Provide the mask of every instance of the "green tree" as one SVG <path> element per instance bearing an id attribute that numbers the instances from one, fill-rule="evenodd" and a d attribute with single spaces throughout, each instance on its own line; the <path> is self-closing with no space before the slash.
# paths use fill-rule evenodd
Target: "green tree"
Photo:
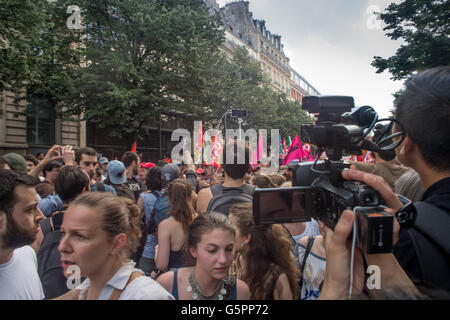
<path id="1" fill-rule="evenodd" d="M 280 134 L 284 136 L 294 136 L 300 132 L 301 123 L 311 122 L 312 118 L 302 109 L 300 103 L 289 100 L 286 94 L 277 92 L 270 86 L 270 81 L 263 73 L 259 62 L 252 60 L 245 48 L 241 47 L 235 50 L 231 60 L 224 52 L 217 52 L 204 63 L 208 66 L 203 75 L 204 82 L 195 96 L 197 100 L 193 103 L 199 105 L 203 111 L 198 117 L 205 122 L 204 127 L 210 127 L 217 126 L 221 117 L 230 107 L 248 110 L 248 116 L 241 125 L 244 130 L 249 128 L 260 129 L 280 129 Z M 227 117 L 227 128 L 238 128 L 237 120 Z"/>
<path id="2" fill-rule="evenodd" d="M 33 78 L 39 70 L 38 66 L 42 60 L 42 52 L 39 50 L 41 46 L 41 31 L 46 28 L 47 14 L 42 8 L 46 6 L 46 0 L 5 0 L 0 2 L 0 90 L 21 88 L 23 82 Z"/>
<path id="3" fill-rule="evenodd" d="M 204 66 L 203 61 L 217 50 L 218 45 L 223 39 L 223 32 L 219 28 L 219 18 L 209 16 L 202 1 L 198 0 L 174 0 L 170 1 L 142 0 L 129 0 L 125 1 L 111 0 L 78 1 L 82 13 L 85 37 L 79 43 L 80 56 L 84 57 L 85 64 L 72 69 L 72 89 L 64 100 L 64 106 L 70 114 L 82 114 L 84 119 L 109 130 L 112 136 L 125 136 L 131 141 L 144 134 L 146 124 L 157 121 L 158 112 L 173 110 L 188 113 L 194 111 L 187 95 L 194 84 L 203 82 L 199 77 Z"/>
<path id="4" fill-rule="evenodd" d="M 385 59 L 377 55 L 371 65 L 377 68 L 377 73 L 380 73 L 387 69 L 393 75 L 393 79 L 397 80 L 406 78 L 414 72 L 438 66 L 446 65 L 450 65 L 450 2 L 446 0 L 405 0 L 398 4 L 392 3 L 387 8 L 385 13 L 380 14 L 380 18 L 388 25 L 383 29 L 391 31 L 385 35 L 394 40 L 402 39 L 407 43 L 399 48 L 394 56 Z"/>

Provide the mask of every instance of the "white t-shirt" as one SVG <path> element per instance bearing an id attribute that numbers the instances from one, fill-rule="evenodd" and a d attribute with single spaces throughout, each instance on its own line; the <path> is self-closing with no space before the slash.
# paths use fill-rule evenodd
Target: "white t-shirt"
<path id="1" fill-rule="evenodd" d="M 305 229 L 303 233 L 298 235 L 292 236 L 297 243 L 299 242 L 301 238 L 305 237 L 314 236 L 320 235 L 319 225 L 317 221 L 313 219 L 311 219 L 311 221 L 306 222 L 306 226 Z"/>
<path id="2" fill-rule="evenodd" d="M 0 300 L 44 300 L 44 295 L 42 285 L 37 272 L 37 260 L 35 250 L 29 246 L 25 246 L 14 250 L 12 258 L 4 264 L 0 264 Z"/>
<path id="3" fill-rule="evenodd" d="M 134 268 L 135 262 L 129 261 L 117 271 L 115 275 L 111 278 L 103 289 L 98 300 L 108 300 L 111 295 L 116 288 L 123 291 L 117 300 L 174 300 L 174 297 L 160 285 L 160 284 L 149 277 L 143 276 L 138 277 L 127 286 L 126 285 L 132 273 L 136 271 L 143 273 L 143 271 Z M 90 280 L 88 278 L 76 288 L 80 290 L 79 300 L 85 300 L 86 298 L 87 291 L 90 285 Z M 122 289 L 126 286 L 125 290 Z"/>

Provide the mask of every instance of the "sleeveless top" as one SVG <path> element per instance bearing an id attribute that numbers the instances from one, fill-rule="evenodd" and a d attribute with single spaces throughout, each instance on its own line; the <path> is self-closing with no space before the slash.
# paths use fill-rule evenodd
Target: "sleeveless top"
<path id="1" fill-rule="evenodd" d="M 227 295 L 224 295 L 224 300 L 236 300 L 237 298 L 237 291 L 236 278 L 233 276 L 229 276 L 225 283 L 224 287 L 227 291 Z M 172 296 L 176 299 L 174 300 L 179 300 L 178 291 L 178 283 L 177 279 L 178 271 L 180 269 L 175 269 L 174 271 L 173 269 L 174 275 L 173 285 L 172 292 Z M 229 292 L 232 292 L 231 299 L 229 296 Z M 227 281 L 230 280 L 232 281 Z"/>

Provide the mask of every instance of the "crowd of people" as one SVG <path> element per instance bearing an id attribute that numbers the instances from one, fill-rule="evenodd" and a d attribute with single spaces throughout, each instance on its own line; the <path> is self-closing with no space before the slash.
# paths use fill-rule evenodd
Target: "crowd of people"
<path id="1" fill-rule="evenodd" d="M 224 153 L 221 166 L 195 166 L 189 154 L 179 166 L 162 160 L 157 163 L 145 162 L 136 152 L 125 152 L 120 161 L 99 157 L 96 150 L 86 146 L 75 151 L 71 146 L 54 146 L 45 154 L 22 156 L 13 152 L 0 157 L 0 299 L 153 300 L 296 300 L 366 298 L 398 299 L 449 298 L 450 284 L 449 225 L 450 201 L 450 67 L 439 67 L 418 74 L 409 80 L 396 105 L 395 117 L 405 131 L 405 138 L 395 151 L 374 153 L 375 163 L 371 165 L 356 163 L 350 169 L 342 171 L 342 178 L 363 182 L 379 192 L 386 205 L 386 211 L 393 215 L 406 207 L 396 194 L 402 195 L 417 204 L 417 222 L 413 228 L 405 229 L 394 219 L 394 248 L 392 254 L 369 254 L 356 249 L 352 268 L 348 241 L 356 216 L 352 210 L 343 210 L 334 230 L 321 221 L 293 222 L 278 224 L 255 224 L 252 200 L 255 189 L 292 187 L 295 180 L 295 166 L 280 167 L 279 172 L 266 173 L 262 166 L 254 168 L 249 164 L 250 154 L 248 143 L 244 147 L 246 163 L 238 164 L 236 151 L 232 160 Z M 372 291 L 367 284 L 367 266 L 379 266 L 382 287 Z M 401 131 L 396 124 L 393 132 Z M 234 140 L 235 152 L 239 142 Z M 377 140 L 377 129 L 373 141 Z"/>

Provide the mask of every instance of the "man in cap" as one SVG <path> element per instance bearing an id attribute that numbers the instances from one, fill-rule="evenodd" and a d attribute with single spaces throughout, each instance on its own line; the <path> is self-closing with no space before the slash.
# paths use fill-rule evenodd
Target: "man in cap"
<path id="1" fill-rule="evenodd" d="M 104 181 L 108 176 L 108 166 L 109 162 L 108 158 L 104 157 L 102 157 L 99 159 L 99 163 L 101 167 L 103 170 L 103 177 L 101 182 L 105 182 Z"/>
<path id="2" fill-rule="evenodd" d="M 112 160 L 108 165 L 108 173 L 109 171 L 108 178 L 104 181 L 111 185 L 115 190 L 117 195 L 126 197 L 134 201 L 136 201 L 134 194 L 131 190 L 129 190 L 126 184 L 127 180 L 126 169 L 123 163 L 117 160 Z"/>
<path id="3" fill-rule="evenodd" d="M 27 172 L 27 165 L 26 161 L 23 156 L 20 155 L 16 153 L 8 153 L 3 156 L 4 159 L 6 159 L 11 170 L 19 174 L 26 174 Z"/>

